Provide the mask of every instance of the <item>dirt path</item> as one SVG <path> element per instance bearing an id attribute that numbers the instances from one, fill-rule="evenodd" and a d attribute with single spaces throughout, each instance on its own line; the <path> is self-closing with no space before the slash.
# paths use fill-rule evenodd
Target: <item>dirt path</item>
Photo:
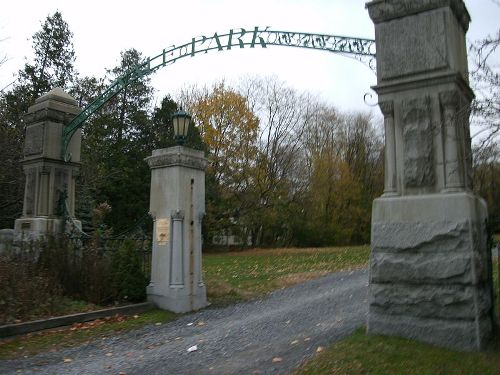
<path id="1" fill-rule="evenodd" d="M 366 298 L 367 294 L 368 271 L 364 270 L 331 274 L 322 278 L 274 292 L 264 299 L 235 305 L 222 309 L 208 309 L 184 316 L 173 322 L 159 326 L 151 326 L 55 353 L 45 353 L 24 359 L 0 361 L 0 374 L 127 374 L 287 374 L 316 353 L 318 347 L 325 347 L 350 333 L 365 323 L 367 308 Z M 196 345 L 196 350 L 187 351 Z"/>

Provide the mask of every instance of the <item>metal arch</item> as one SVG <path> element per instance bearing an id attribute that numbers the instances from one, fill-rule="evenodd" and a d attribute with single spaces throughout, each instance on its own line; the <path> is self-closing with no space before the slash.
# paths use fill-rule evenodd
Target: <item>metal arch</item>
<path id="1" fill-rule="evenodd" d="M 257 25 L 253 30 L 239 29 L 231 29 L 228 33 L 222 34 L 216 33 L 209 37 L 203 36 L 195 37 L 189 42 L 179 46 L 174 45 L 166 48 L 159 54 L 130 69 L 112 83 L 104 92 L 88 105 L 63 129 L 62 156 L 65 161 L 69 161 L 71 156 L 67 154 L 69 143 L 73 135 L 91 115 L 128 85 L 137 81 L 143 77 L 163 67 L 174 63 L 181 58 L 193 56 L 215 50 L 219 51 L 230 50 L 234 47 L 242 49 L 246 47 L 253 48 L 258 47 L 267 48 L 267 45 L 294 47 L 320 50 L 350 56 L 363 62 L 367 61 L 368 65 L 373 69 L 372 64 L 375 60 L 375 41 L 368 39 L 299 32 L 269 30 L 269 26 L 261 30 Z"/>

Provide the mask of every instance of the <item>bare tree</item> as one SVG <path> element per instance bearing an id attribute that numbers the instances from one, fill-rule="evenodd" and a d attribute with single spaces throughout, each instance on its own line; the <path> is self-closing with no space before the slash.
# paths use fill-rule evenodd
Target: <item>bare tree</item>
<path id="1" fill-rule="evenodd" d="M 6 53 L 4 52 L 0 52 L 0 66 L 2 66 L 8 59 L 8 57 Z M 3 87 L 0 87 L 0 93 L 2 93 L 6 88 L 10 86 L 13 82 L 12 82 Z M 5 41 L 8 38 L 2 38 L 4 39 L 0 39 L 0 43 Z"/>
<path id="2" fill-rule="evenodd" d="M 500 59 L 499 55 L 500 35 L 500 28 L 496 33 L 474 43 L 470 48 L 472 59 L 471 84 L 476 94 L 476 98 L 472 106 L 473 124 L 479 126 L 480 130 L 475 134 L 480 140 L 480 147 L 484 147 L 497 141 L 498 136 L 500 133 Z"/>

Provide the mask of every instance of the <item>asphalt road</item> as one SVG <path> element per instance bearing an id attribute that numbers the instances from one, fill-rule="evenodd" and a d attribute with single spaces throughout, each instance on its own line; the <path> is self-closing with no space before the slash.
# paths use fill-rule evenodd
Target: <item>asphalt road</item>
<path id="1" fill-rule="evenodd" d="M 347 335 L 365 323 L 367 311 L 367 296 L 368 270 L 336 273 L 292 287 L 274 292 L 265 298 L 220 309 L 210 308 L 196 313 L 185 315 L 175 321 L 158 326 L 153 325 L 105 339 L 100 339 L 78 347 L 16 360 L 0 361 L 0 374 L 127 374 L 278 374 L 287 374 L 316 353 L 319 347 L 325 347 Z"/>

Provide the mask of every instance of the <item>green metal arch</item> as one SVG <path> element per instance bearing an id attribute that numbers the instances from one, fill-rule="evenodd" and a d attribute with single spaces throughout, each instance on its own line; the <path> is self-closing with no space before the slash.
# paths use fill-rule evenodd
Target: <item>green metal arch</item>
<path id="1" fill-rule="evenodd" d="M 62 142 L 62 156 L 65 161 L 69 161 L 71 156 L 67 154 L 68 145 L 73 135 L 93 113 L 99 109 L 128 85 L 161 68 L 174 63 L 178 60 L 187 57 L 192 57 L 198 54 L 205 54 L 211 51 L 221 51 L 247 47 L 252 48 L 258 47 L 265 48 L 269 45 L 313 49 L 351 56 L 361 61 L 367 59 L 370 65 L 375 59 L 375 41 L 370 39 L 356 38 L 350 37 L 287 31 L 274 31 L 267 28 L 261 29 L 257 26 L 250 30 L 242 29 L 231 29 L 228 33 L 222 34 L 215 33 L 210 37 L 202 36 L 193 38 L 190 42 L 177 46 L 171 46 L 164 49 L 161 53 L 130 69 L 112 83 L 105 91 L 89 104 L 63 129 Z"/>

